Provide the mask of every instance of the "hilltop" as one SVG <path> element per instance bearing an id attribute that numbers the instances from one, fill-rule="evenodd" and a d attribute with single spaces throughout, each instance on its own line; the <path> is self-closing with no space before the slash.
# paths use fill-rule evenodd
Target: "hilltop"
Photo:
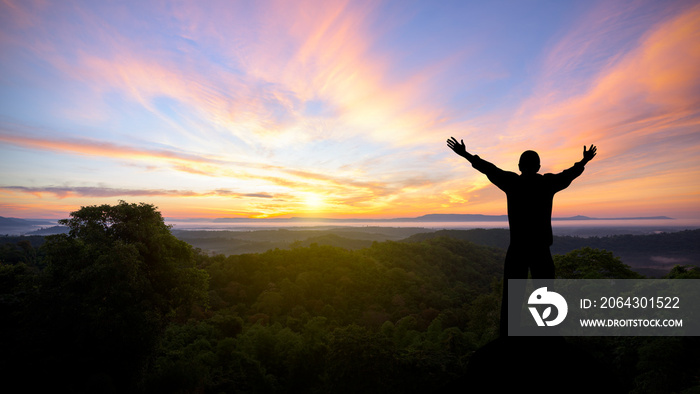
<path id="1" fill-rule="evenodd" d="M 190 231 L 174 230 L 173 235 L 206 252 L 226 255 L 248 253 L 259 253 L 272 249 L 288 249 L 301 246 L 309 246 L 313 244 L 334 246 L 352 250 L 362 249 L 371 246 L 374 242 L 393 241 L 412 243 L 442 237 L 468 241 L 485 246 L 507 249 L 509 241 L 509 232 L 505 229 L 435 230 L 416 228 L 364 227 L 340 227 L 328 229 L 290 229 L 247 231 Z M 674 232 L 639 235 L 630 234 L 586 237 L 564 236 L 555 236 L 551 250 L 553 254 L 564 254 L 576 249 L 587 247 L 611 251 L 638 272 L 644 275 L 653 277 L 664 276 L 674 265 L 700 265 L 700 229 Z"/>

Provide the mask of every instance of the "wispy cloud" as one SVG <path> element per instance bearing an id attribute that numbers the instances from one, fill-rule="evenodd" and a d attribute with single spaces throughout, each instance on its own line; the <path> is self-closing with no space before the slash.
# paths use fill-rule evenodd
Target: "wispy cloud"
<path id="1" fill-rule="evenodd" d="M 54 186 L 36 187 L 14 186 L 0 186 L 1 190 L 31 194 L 38 197 L 42 197 L 45 195 L 52 195 L 60 199 L 71 197 L 111 197 L 144 196 L 191 197 L 204 197 L 219 196 L 235 198 L 274 198 L 274 195 L 266 193 L 240 193 L 225 189 L 220 189 L 202 192 L 197 192 L 190 190 L 139 189 L 129 189 L 105 187 L 101 186 L 92 187 L 78 186 L 74 187 L 70 186 Z"/>
<path id="2" fill-rule="evenodd" d="M 697 71 L 700 67 L 700 6 L 683 10 L 677 10 L 676 14 L 646 32 L 639 41 L 621 56 L 613 56 L 586 79 L 578 79 L 578 74 L 572 71 L 565 73 L 569 79 L 557 78 L 563 86 L 578 86 L 578 91 L 558 90 L 551 86 L 547 94 L 541 93 L 526 102 L 516 123 L 512 125 L 513 130 L 522 130 L 533 135 L 533 140 L 549 141 L 553 145 L 565 141 L 581 145 L 586 142 L 611 143 L 604 149 L 613 154 L 629 151 L 629 146 L 637 146 L 650 142 L 638 138 L 662 133 L 671 139 L 691 133 L 700 118 L 700 75 Z M 556 73 L 570 69 L 569 62 L 560 65 L 561 59 L 579 58 L 579 48 L 599 44 L 602 38 L 594 34 L 590 41 L 574 42 L 568 37 L 556 46 L 544 69 Z M 543 80 L 553 76 L 545 74 Z"/>
<path id="3" fill-rule="evenodd" d="M 640 19 L 650 19 L 650 9 L 642 11 L 605 2 L 559 41 L 544 58 L 540 85 L 510 120 L 498 146 L 487 150 L 486 158 L 505 168 L 514 170 L 518 155 L 525 149 L 535 149 L 541 152 L 545 172 L 559 172 L 581 159 L 582 145 L 597 144 L 600 153 L 571 188 L 576 192 L 563 192 L 555 206 L 566 212 L 579 213 L 583 208 L 613 213 L 617 210 L 632 210 L 636 212 L 673 210 L 680 205 L 690 209 L 688 196 L 700 196 L 700 164 L 695 153 L 700 147 L 700 72 L 700 6 L 662 9 L 655 19 L 660 21 L 642 31 Z M 471 201 L 470 207 L 478 207 L 476 196 L 484 192 L 477 181 L 461 190 L 445 185 L 454 201 Z M 616 34 L 638 37 L 632 41 L 617 41 Z M 626 42 L 618 54 L 609 50 Z"/>
<path id="4" fill-rule="evenodd" d="M 201 164 L 220 164 L 225 161 L 164 149 L 148 149 L 101 141 L 66 137 L 62 138 L 41 137 L 22 135 L 0 130 L 0 142 L 23 147 L 62 153 L 74 153 L 95 156 L 136 159 L 145 158 L 154 158 Z"/>

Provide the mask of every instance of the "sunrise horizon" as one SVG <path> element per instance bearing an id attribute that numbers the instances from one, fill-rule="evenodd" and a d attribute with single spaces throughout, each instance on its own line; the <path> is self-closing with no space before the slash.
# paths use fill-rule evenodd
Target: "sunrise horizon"
<path id="1" fill-rule="evenodd" d="M 70 218 L 70 213 L 87 206 L 114 205 L 123 202 L 129 204 L 142 204 L 153 205 L 161 214 L 165 221 L 203 221 L 240 222 L 262 220 L 278 220 L 282 221 L 297 220 L 308 221 L 313 220 L 346 221 L 372 221 L 425 220 L 430 219 L 439 222 L 462 221 L 460 220 L 475 221 L 481 216 L 487 221 L 507 221 L 507 212 L 498 213 L 456 212 L 433 212 L 411 213 L 404 215 L 359 215 L 347 214 L 343 215 L 331 214 L 326 215 L 319 213 L 291 213 L 265 216 L 227 215 L 223 211 L 221 215 L 203 216 L 174 216 L 165 214 L 156 206 L 143 201 L 128 201 L 120 200 L 113 203 L 93 204 L 80 207 L 63 215 L 46 216 L 28 215 L 23 215 L 19 212 L 8 212 L 0 216 L 0 218 L 28 220 L 49 220 L 53 221 Z M 700 217 L 695 217 L 682 215 L 676 216 L 660 214 L 648 215 L 586 215 L 578 213 L 574 214 L 552 214 L 552 220 L 637 220 L 641 219 L 658 220 L 698 221 L 700 224 Z"/>

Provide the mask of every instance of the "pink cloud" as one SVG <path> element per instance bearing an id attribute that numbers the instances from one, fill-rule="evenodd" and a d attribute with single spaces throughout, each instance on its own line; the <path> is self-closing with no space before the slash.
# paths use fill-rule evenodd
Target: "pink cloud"
<path id="1" fill-rule="evenodd" d="M 101 186 L 97 187 L 46 186 L 42 187 L 8 186 L 0 186 L 0 190 L 22 193 L 28 193 L 40 198 L 47 194 L 53 195 L 57 198 L 62 199 L 69 197 L 87 198 L 98 197 L 150 196 L 185 197 L 204 197 L 219 196 L 237 198 L 273 198 L 273 195 L 266 193 L 244 193 L 236 192 L 226 189 L 222 189 L 200 192 L 189 190 L 144 189 L 130 189 L 105 187 Z"/>
<path id="2" fill-rule="evenodd" d="M 380 196 L 400 193 L 400 187 L 384 182 L 359 180 L 349 176 L 335 175 L 319 171 L 309 171 L 273 165 L 229 161 L 215 157 L 202 156 L 180 151 L 161 149 L 149 149 L 86 139 L 38 137 L 5 132 L 0 134 L 0 142 L 17 146 L 66 154 L 74 154 L 122 159 L 161 163 L 174 170 L 191 174 L 212 177 L 262 181 L 275 186 L 280 186 L 298 191 L 313 191 L 324 189 L 331 194 L 336 193 L 340 196 L 351 196 L 361 192 L 363 195 Z M 47 192 L 63 198 L 70 192 L 75 192 L 74 188 L 60 193 L 55 188 L 53 193 L 47 189 L 26 188 L 26 192 L 40 195 Z M 120 188 L 114 191 L 120 193 Z"/>
<path id="3" fill-rule="evenodd" d="M 644 34 L 636 46 L 619 56 L 583 82 L 572 80 L 571 85 L 581 89 L 573 95 L 571 91 L 563 93 L 554 89 L 550 93 L 542 92 L 525 103 L 509 129 L 517 144 L 530 141 L 549 151 L 555 168 L 570 165 L 572 157 L 578 160 L 582 144 L 596 143 L 600 149 L 599 160 L 617 166 L 612 172 L 633 174 L 644 166 L 658 166 L 667 160 L 683 166 L 697 166 L 692 154 L 682 155 L 677 150 L 697 149 L 700 139 L 694 131 L 700 123 L 700 39 L 700 7 L 696 6 L 676 13 L 671 17 L 656 25 Z M 559 45 L 554 52 L 564 57 L 566 45 Z M 568 80 L 559 80 L 560 84 L 567 85 Z M 558 65 L 544 69 L 555 69 L 562 66 Z M 575 47 L 571 51 L 575 53 L 580 50 Z M 592 44 L 598 43 L 595 37 Z M 577 53 L 568 57 L 575 58 Z"/>

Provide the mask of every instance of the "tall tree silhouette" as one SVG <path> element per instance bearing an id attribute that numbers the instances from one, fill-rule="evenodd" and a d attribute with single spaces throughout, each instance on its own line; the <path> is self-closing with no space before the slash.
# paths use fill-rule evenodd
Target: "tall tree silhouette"
<path id="1" fill-rule="evenodd" d="M 169 321 L 186 319 L 193 304 L 205 301 L 207 294 L 208 274 L 196 267 L 192 247 L 174 237 L 154 206 L 147 204 L 129 204 L 122 201 L 117 205 L 88 206 L 71 213 L 69 219 L 58 221 L 70 229 L 69 233 L 49 236 L 43 247 L 47 263 L 38 306 L 45 331 L 36 336 L 48 339 L 45 352 L 54 358 L 56 378 L 51 384 L 74 391 L 101 391 L 111 387 L 123 392 L 132 391 L 139 387 L 146 364 L 153 353 L 163 329 Z M 99 381 L 99 390 L 92 385 Z"/>

